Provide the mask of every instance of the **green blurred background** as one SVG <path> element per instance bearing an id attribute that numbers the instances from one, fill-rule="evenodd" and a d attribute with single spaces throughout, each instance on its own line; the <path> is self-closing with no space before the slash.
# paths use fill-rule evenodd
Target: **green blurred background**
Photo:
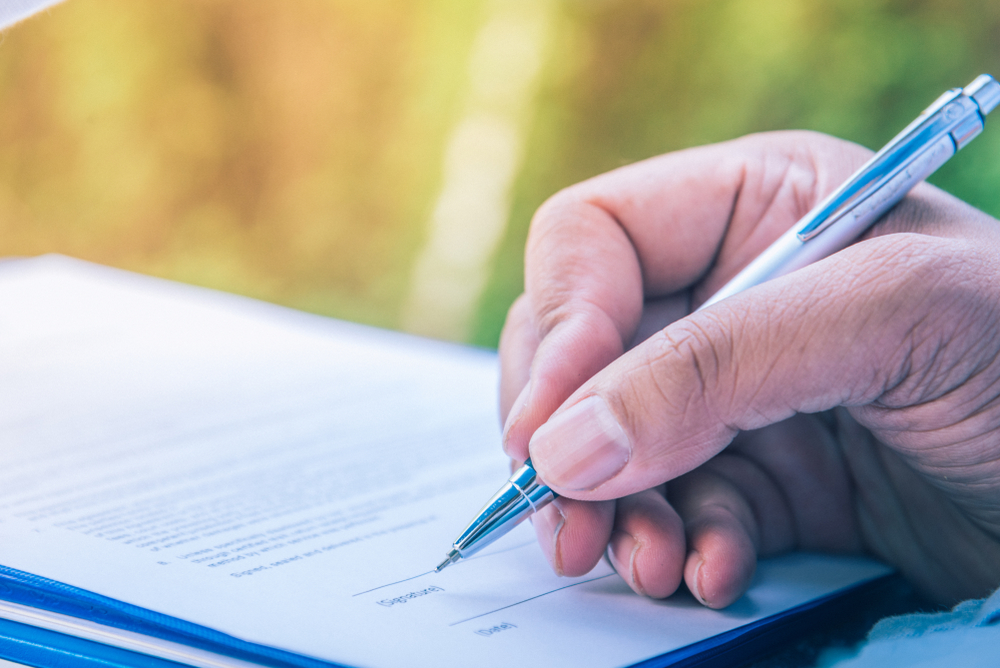
<path id="1" fill-rule="evenodd" d="M 522 288 L 522 248 L 531 214 L 547 196 L 573 182 L 654 154 L 764 130 L 808 127 L 878 148 L 944 89 L 965 84 L 981 72 L 1000 74 L 1000 3 L 995 0 L 712 1 L 682 0 L 71 0 L 4 32 L 0 44 L 0 257 L 57 252 L 176 280 L 227 290 L 327 315 L 489 346 L 495 346 L 506 309 Z M 931 180 L 994 215 L 1000 215 L 1000 131 L 988 131 Z"/>

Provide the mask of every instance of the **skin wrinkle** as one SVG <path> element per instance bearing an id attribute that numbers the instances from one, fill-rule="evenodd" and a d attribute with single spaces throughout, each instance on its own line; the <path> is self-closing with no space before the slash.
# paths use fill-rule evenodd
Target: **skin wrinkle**
<path id="1" fill-rule="evenodd" d="M 964 311 L 960 311 L 957 317 L 945 318 L 946 313 L 933 320 L 926 313 L 917 321 L 908 333 L 911 343 L 911 355 L 918 359 L 912 365 L 922 370 L 921 375 L 907 379 L 917 388 L 923 388 L 922 396 L 910 398 L 906 403 L 911 404 L 915 401 L 927 401 L 943 396 L 942 390 L 947 387 L 967 382 L 977 370 L 964 360 L 981 357 L 975 351 L 976 343 L 959 334 L 967 317 L 963 318 Z M 917 340 L 918 334 L 928 330 L 936 333 L 923 340 Z M 927 292 L 933 292 L 934 288 L 940 286 L 943 279 L 939 279 Z M 952 348 L 957 345 L 965 349 L 953 353 Z M 953 380 L 955 373 L 962 374 L 959 378 Z M 951 302 L 964 301 L 952 299 Z M 945 301 L 944 297 L 937 301 Z"/>
<path id="2" fill-rule="evenodd" d="M 906 304 L 900 302 L 896 296 L 899 292 L 898 263 L 891 257 L 885 263 L 886 271 L 876 275 L 856 278 L 845 286 L 844 291 L 871 295 L 867 298 L 875 303 L 877 307 L 856 309 L 865 314 L 863 319 L 854 326 L 854 331 L 880 331 L 886 329 L 886 322 L 891 323 L 904 318 L 912 311 Z M 875 384 L 883 385 L 881 391 L 873 398 L 868 397 L 873 387 L 869 386 L 869 391 L 861 393 L 863 398 L 848 398 L 843 404 L 855 404 L 872 401 L 883 401 L 895 391 L 900 390 L 912 377 L 912 373 L 902 373 L 903 370 L 910 371 L 915 366 L 912 357 L 912 346 L 907 346 L 907 336 L 900 336 L 898 352 L 906 352 L 900 361 L 887 365 L 884 358 L 879 360 L 884 378 L 878 380 L 876 372 Z M 897 244 L 892 244 L 886 251 L 890 252 L 898 251 Z M 896 372 L 890 373 L 893 368 Z M 906 281 L 904 287 L 910 282 Z"/>
<path id="3" fill-rule="evenodd" d="M 739 165 L 739 175 L 724 226 L 718 242 L 709 262 L 705 266 L 702 272 L 692 281 L 692 285 L 698 285 L 709 275 L 714 267 L 718 266 L 718 261 L 725 245 L 725 241 L 729 236 L 738 205 L 746 183 L 747 173 L 747 166 L 746 161 L 741 161 Z M 694 292 L 692 291 L 691 303 L 694 304 Z"/>
<path id="4" fill-rule="evenodd" d="M 905 404 L 900 406 L 888 405 L 877 402 L 863 408 L 878 415 L 880 432 L 899 432 L 906 431 L 912 433 L 929 434 L 953 427 L 964 421 L 989 411 L 992 404 L 1000 402 L 1000 370 L 987 367 L 976 374 L 956 379 L 956 388 L 942 395 L 920 403 Z M 947 402 L 967 405 L 984 397 L 986 401 L 976 401 L 972 412 L 962 416 L 955 420 L 922 428 L 919 423 L 928 421 L 926 412 L 943 408 L 940 404 Z M 984 386 L 968 397 L 961 396 L 970 383 L 989 371 L 993 371 L 994 377 Z M 1000 429 L 1000 405 L 996 405 L 997 421 L 992 427 Z M 894 427 L 888 424 L 890 418 L 897 418 L 898 426 Z M 915 413 L 920 415 L 915 419 L 899 420 Z M 997 362 L 995 354 L 991 364 L 996 366 Z M 950 417 L 951 411 L 943 413 Z"/>
<path id="5" fill-rule="evenodd" d="M 662 366 L 669 366 L 669 362 L 665 361 L 671 357 L 686 358 L 681 348 L 688 344 L 688 335 L 678 339 L 673 334 L 672 328 L 668 327 L 660 331 L 649 339 L 648 347 L 651 352 L 644 360 L 643 368 L 647 370 L 652 382 L 652 386 L 657 392 L 662 401 L 669 405 L 671 392 L 661 384 L 662 380 L 656 370 Z M 706 379 L 696 359 L 693 365 L 694 372 L 694 387 L 685 397 L 688 403 L 697 396 L 703 395 L 706 387 Z M 686 414 L 691 404 L 687 403 L 685 408 L 682 414 Z"/>
<path id="6" fill-rule="evenodd" d="M 642 262 L 638 252 L 638 246 L 627 228 L 616 215 L 613 214 L 610 208 L 605 203 L 600 203 L 596 200 L 603 199 L 598 195 L 594 195 L 592 199 L 583 199 L 584 203 L 593 207 L 603 213 L 605 217 L 615 223 L 627 240 L 630 247 L 635 255 L 635 259 L 640 271 L 641 283 L 644 286 L 648 284 L 648 277 L 646 276 L 645 263 Z"/>
<path id="7" fill-rule="evenodd" d="M 933 430 L 915 430 L 887 432 L 881 429 L 876 429 L 880 441 L 897 450 L 903 449 L 907 450 L 907 457 L 925 467 L 933 466 L 928 457 L 941 451 L 945 462 L 958 456 L 950 450 L 964 451 L 977 442 L 986 442 L 985 450 L 994 447 L 996 441 L 988 434 L 983 434 L 983 428 L 973 425 L 963 428 L 974 416 L 969 416 Z M 929 442 L 921 443 L 905 436 L 916 432 L 929 437 Z M 950 431 L 973 432 L 970 436 L 958 439 L 949 435 Z M 983 408 L 980 415 L 995 411 L 995 406 Z M 972 462 L 957 462 L 958 465 L 977 465 L 978 459 Z M 903 434 L 902 438 L 894 437 L 898 434 Z M 936 434 L 940 434 L 940 438 L 932 438 Z"/>
<path id="8" fill-rule="evenodd" d="M 986 431 L 991 432 L 1000 428 L 1000 395 L 996 394 L 997 388 L 1000 383 L 1000 378 L 994 378 L 987 387 L 995 391 L 992 396 L 984 397 L 985 391 L 975 394 L 975 398 L 986 398 L 986 402 L 980 402 L 969 412 L 964 417 L 945 428 L 956 429 L 961 425 L 970 423 L 983 418 L 987 419 Z M 970 397 L 962 397 L 961 401 L 964 405 L 970 403 Z M 952 442 L 958 443 L 969 442 L 972 437 Z M 976 378 L 976 375 L 963 383 L 967 384 Z M 959 388 L 955 389 L 951 394 L 959 393 Z M 973 424 L 970 428 L 976 428 Z M 982 430 L 982 426 L 977 429 Z"/>
<path id="9" fill-rule="evenodd" d="M 905 378 L 918 378 L 915 384 L 919 387 L 923 387 L 927 379 L 933 372 L 933 360 L 938 359 L 944 351 L 944 344 L 937 336 L 934 341 L 929 339 L 920 340 L 920 336 L 925 332 L 926 325 L 931 319 L 929 313 L 925 313 L 913 323 L 903 337 L 897 350 L 911 359 L 906 363 L 910 371 Z M 917 357 L 917 350 L 921 350 L 926 346 L 934 347 L 930 352 L 925 354 L 931 361 L 931 366 L 924 367 L 913 363 L 912 358 Z M 914 375 L 912 369 L 924 369 L 918 376 Z"/>
<path id="10" fill-rule="evenodd" d="M 859 309 L 856 302 L 847 303 L 837 297 L 839 293 L 858 289 L 850 282 L 858 282 L 856 278 L 846 275 L 838 267 L 824 272 L 829 280 L 797 288 L 796 300 L 804 304 L 815 302 L 822 303 L 829 314 L 825 321 L 840 323 L 849 322 L 855 318 Z M 877 383 L 877 366 L 874 362 L 869 365 L 872 370 L 872 377 L 865 382 L 857 383 L 857 374 L 853 372 L 856 388 L 836 398 L 836 404 L 849 404 L 867 400 Z M 802 335 L 803 329 L 798 329 L 793 334 L 794 340 L 810 340 L 815 337 L 822 339 L 829 337 L 829 329 L 810 334 Z M 797 307 L 803 312 L 784 317 L 801 327 L 801 323 L 809 321 L 807 306 Z M 800 405 L 795 408 L 801 412 L 810 412 L 827 409 L 831 405 L 828 400 L 821 405 L 817 406 Z M 851 327 L 843 329 L 857 332 L 866 330 L 868 323 L 867 317 L 860 325 L 852 323 Z M 816 294 L 821 291 L 832 290 L 831 286 L 841 286 L 848 284 L 847 289 L 839 289 L 833 294 Z M 785 336 L 778 335 L 779 340 L 793 340 Z M 806 350 L 806 344 L 801 344 L 799 349 Z M 775 317 L 769 310 L 768 317 Z M 870 291 L 862 289 L 862 295 Z M 831 313 L 833 309 L 837 309 L 837 313 Z"/>
<path id="11" fill-rule="evenodd" d="M 907 444 L 917 447 L 921 451 L 930 450 L 938 446 L 931 443 L 920 444 L 911 437 L 901 441 L 889 437 L 894 434 L 920 435 L 928 439 L 939 433 L 946 434 L 949 430 L 964 431 L 982 429 L 975 423 L 976 419 L 991 415 L 995 416 L 989 427 L 993 429 L 1000 427 L 1000 406 L 996 406 L 999 398 L 995 392 L 998 379 L 990 380 L 986 387 L 969 396 L 966 391 L 978 376 L 954 380 L 959 386 L 948 392 L 924 402 L 898 408 L 879 406 L 868 406 L 866 411 L 878 417 L 870 422 L 877 423 L 879 434 L 884 434 L 890 443 Z M 945 437 L 948 443 L 955 444 L 966 442 L 968 438 Z M 956 415 L 952 405 L 963 405 L 963 413 Z M 995 391 L 988 394 L 990 389 Z"/>
<path id="12" fill-rule="evenodd" d="M 683 348 L 683 355 L 690 363 L 697 379 L 699 391 L 696 396 L 709 397 L 715 396 L 714 392 L 705 392 L 711 387 L 718 387 L 722 362 L 719 351 L 707 329 L 700 322 L 701 318 L 691 318 L 683 322 L 687 336 L 678 341 L 678 353 Z M 722 423 L 729 431 L 737 432 L 739 428 L 731 423 L 732 410 L 721 412 L 714 408 L 708 400 L 702 404 L 713 419 Z M 733 351 L 733 342 L 727 330 L 719 328 L 722 334 L 722 344 L 729 351 Z M 702 317 L 717 325 L 710 312 L 705 312 Z M 709 379 L 710 370 L 715 383 L 710 384 Z"/>
<path id="13" fill-rule="evenodd" d="M 733 341 L 738 341 L 756 326 L 761 330 L 769 333 L 764 342 L 765 350 L 764 356 L 769 362 L 762 378 L 756 383 L 757 387 L 749 391 L 747 399 L 742 402 L 744 410 L 740 412 L 744 415 L 752 413 L 754 418 L 749 419 L 749 423 L 755 424 L 759 422 L 769 420 L 768 416 L 753 407 L 762 391 L 781 364 L 782 349 L 772 355 L 770 348 L 774 342 L 786 340 L 786 330 L 782 331 L 780 324 L 775 325 L 775 310 L 788 307 L 779 302 L 764 309 L 763 313 L 737 312 L 738 318 L 731 328 Z M 730 404 L 734 403 L 742 385 L 740 365 L 734 356 L 730 369 L 732 391 L 730 395 Z M 793 338 L 798 337 L 802 326 L 802 319 L 796 317 L 792 319 Z M 795 412 L 795 408 L 786 403 L 781 408 L 790 415 Z M 739 346 L 734 343 L 734 350 L 740 350 Z M 780 323 L 780 318 L 776 320 Z"/>
<path id="14" fill-rule="evenodd" d="M 891 304 L 892 287 L 887 287 L 886 282 L 877 277 L 857 278 L 853 283 L 846 286 L 845 291 L 856 292 L 866 296 L 861 303 L 855 302 L 844 304 L 840 322 L 851 322 L 851 326 L 845 329 L 855 332 L 854 341 L 883 329 L 885 321 L 893 321 L 899 308 Z M 869 359 L 868 368 L 871 374 L 867 379 L 856 379 L 856 388 L 838 402 L 842 405 L 865 403 L 884 395 L 889 388 L 903 379 L 899 371 L 902 360 L 906 360 L 907 356 L 900 357 L 893 364 L 887 364 L 884 355 L 877 360 Z M 890 294 L 890 305 L 882 294 L 883 289 Z M 862 314 L 861 320 L 857 320 L 857 312 Z M 890 314 L 888 318 L 884 314 L 886 309 Z M 873 302 L 872 308 L 866 305 Z"/>
<path id="15" fill-rule="evenodd" d="M 651 380 L 650 385 L 657 393 L 662 404 L 669 405 L 674 394 L 669 388 L 662 385 L 663 381 L 655 371 L 657 367 L 670 364 L 662 360 L 674 355 L 685 356 L 681 349 L 687 342 L 688 336 L 678 340 L 671 336 L 670 328 L 666 328 L 651 337 L 652 347 L 656 354 L 647 356 L 641 366 Z M 685 473 L 701 462 L 698 452 L 705 439 L 703 432 L 696 432 L 683 441 L 669 443 L 669 449 L 677 476 Z M 705 424 L 726 424 L 712 410 L 711 406 L 697 402 L 697 397 L 704 395 L 705 381 L 701 368 L 696 363 L 694 367 L 695 375 L 693 382 L 695 389 L 684 394 L 686 403 L 681 411 L 674 410 L 674 414 L 683 416 L 698 415 L 708 411 L 712 417 L 698 421 Z M 616 402 L 616 412 L 623 424 L 628 425 L 632 434 L 637 433 L 640 421 L 630 406 L 623 402 Z M 723 428 L 729 431 L 729 441 L 739 430 L 727 425 Z M 629 373 L 627 377 L 630 385 L 635 382 Z M 710 432 L 715 433 L 714 427 Z"/>
<path id="16" fill-rule="evenodd" d="M 789 179 L 790 198 L 793 203 L 794 219 L 799 220 L 821 199 L 817 193 L 818 180 L 815 173 L 808 169 L 803 169 L 800 163 L 803 158 L 797 152 L 788 170 L 794 173 L 794 178 Z"/>
<path id="17" fill-rule="evenodd" d="M 991 396 L 985 402 L 979 403 L 978 407 L 965 419 L 969 420 L 983 416 L 993 415 L 993 419 L 989 422 L 988 429 L 991 432 L 1000 428 L 1000 374 L 990 381 L 988 385 L 975 395 L 974 398 L 978 399 L 982 398 L 987 392 L 991 392 Z M 972 379 L 977 378 L 974 375 Z"/>
<path id="18" fill-rule="evenodd" d="M 872 448 L 870 442 L 871 434 L 864 430 L 865 438 L 870 440 L 868 446 L 883 474 L 882 478 L 890 488 L 890 493 L 884 493 L 877 499 L 872 498 L 870 493 L 866 493 L 867 486 L 858 486 L 861 493 L 858 498 L 865 497 L 871 503 L 888 500 L 896 510 L 895 517 L 902 517 L 909 532 L 909 542 L 916 542 L 924 547 L 923 553 L 939 565 L 930 572 L 939 573 L 953 571 L 952 559 L 943 555 L 939 557 L 934 550 L 941 542 L 936 534 L 925 539 L 920 527 L 924 524 L 924 513 L 921 509 L 928 506 L 931 510 L 943 508 L 958 509 L 948 496 L 940 498 L 941 493 L 922 478 L 917 477 L 917 488 L 930 492 L 936 499 L 935 504 L 926 506 L 927 493 L 920 493 L 916 498 L 921 504 L 921 508 L 915 508 L 913 501 L 913 486 L 900 481 L 900 472 L 906 472 L 911 478 L 920 475 L 890 450 L 883 448 Z M 966 529 L 965 533 L 969 534 L 968 528 L 980 533 L 970 535 L 989 535 L 973 524 L 971 519 L 959 513 L 958 522 Z M 895 563 L 903 564 L 907 563 L 905 559 L 894 558 L 891 550 L 887 550 L 884 557 Z M 894 526 L 898 528 L 898 524 L 891 524 L 894 520 L 884 519 L 880 526 Z M 900 503 L 903 498 L 910 498 L 909 503 Z M 866 544 L 872 540 L 872 536 L 865 536 Z M 926 571 L 926 564 L 920 564 L 920 569 Z M 940 558 L 948 559 L 947 563 L 941 564 Z M 857 474 L 857 470 L 852 463 L 851 470 Z M 964 571 L 954 571 L 964 577 Z M 970 595 L 984 593 L 977 590 Z M 912 567 L 909 576 L 913 577 Z M 886 466 L 891 461 L 894 465 Z"/>
<path id="19" fill-rule="evenodd" d="M 759 174 L 758 195 L 755 199 L 759 203 L 760 215 L 754 217 L 762 221 L 768 220 L 772 214 L 776 202 L 781 201 L 779 197 L 784 194 L 785 190 L 789 185 L 789 175 L 794 160 L 794 156 L 782 155 L 782 165 L 779 171 L 780 176 L 768 178 L 772 165 L 779 156 L 767 155 L 764 160 Z M 792 192 L 796 192 L 793 186 Z"/>
<path id="20" fill-rule="evenodd" d="M 903 518 L 909 528 L 912 540 L 919 545 L 923 554 L 930 558 L 935 567 L 930 571 L 935 574 L 944 573 L 952 573 L 955 579 L 963 579 L 964 571 L 945 554 L 939 554 L 937 548 L 940 542 L 940 536 L 936 535 L 932 536 L 921 530 L 924 518 L 922 513 L 916 512 L 912 502 L 913 498 L 912 487 L 899 479 L 899 466 L 906 466 L 905 462 L 896 460 L 896 466 L 886 465 L 886 458 L 893 457 L 892 451 L 883 448 L 876 450 L 876 455 L 882 462 L 883 469 L 888 473 L 887 478 L 896 498 L 909 498 L 911 502 L 900 504 Z M 937 507 L 951 503 L 948 498 L 940 499 Z M 921 494 L 917 498 L 923 502 L 925 495 Z"/>
<path id="21" fill-rule="evenodd" d="M 661 385 L 661 380 L 655 369 L 660 361 L 654 360 L 645 362 L 640 368 L 648 380 L 648 385 L 652 386 L 660 397 L 661 403 L 668 408 L 669 412 L 679 415 L 686 415 L 694 410 L 697 393 L 697 390 L 683 394 L 684 405 L 676 407 L 671 399 L 671 393 Z M 634 396 L 641 396 L 647 384 L 634 378 L 633 374 L 629 372 L 627 390 Z M 700 384 L 700 380 L 696 381 Z"/>
<path id="22" fill-rule="evenodd" d="M 748 400 L 743 403 L 748 409 L 753 406 L 765 387 L 768 385 L 782 361 L 780 353 L 776 355 L 767 353 L 768 364 L 754 389 L 749 392 Z M 773 315 L 770 309 L 766 309 L 763 318 L 763 330 L 769 332 L 775 329 L 774 335 L 768 337 L 766 342 L 786 340 L 796 340 L 796 333 L 801 331 L 801 320 L 797 318 L 793 319 L 796 324 L 791 339 L 786 339 L 780 328 L 773 325 Z M 732 385 L 735 393 L 740 385 L 738 364 L 733 364 Z M 767 416 L 754 409 L 757 419 L 752 422 L 767 420 Z M 786 404 L 784 409 L 790 412 L 795 412 L 795 408 Z M 734 334 L 734 338 L 738 337 L 742 332 L 742 327 Z M 739 324 L 743 325 L 744 319 L 741 319 Z"/>
<path id="23" fill-rule="evenodd" d="M 591 316 L 598 316 L 598 320 L 606 320 L 622 339 L 613 318 L 587 296 L 582 294 L 574 294 L 568 297 L 560 295 L 554 295 L 540 304 L 535 299 L 535 322 L 538 329 L 538 339 L 543 340 L 553 334 L 559 326 L 568 323 L 577 322 L 585 324 L 591 320 Z"/>
<path id="24" fill-rule="evenodd" d="M 930 373 L 925 373 L 921 375 L 924 376 L 921 380 L 922 380 L 926 382 L 927 378 L 926 378 L 929 374 Z M 960 379 L 955 382 L 961 383 L 966 379 Z M 953 444 L 949 444 L 947 445 L 941 447 L 953 447 Z M 917 386 L 918 387 L 924 386 L 923 383 L 918 383 Z M 908 361 L 910 363 L 908 364 L 913 364 L 912 359 Z M 910 519 L 912 524 L 912 518 L 908 518 Z M 920 368 L 919 365 L 918 368 Z M 898 490 L 897 493 L 898 495 Z"/>
<path id="25" fill-rule="evenodd" d="M 771 218 L 789 218 L 793 220 L 799 220 L 812 208 L 802 195 L 803 185 L 799 182 L 805 177 L 810 182 L 804 187 L 811 192 L 815 189 L 815 176 L 809 177 L 805 170 L 801 169 L 799 163 L 800 158 L 793 156 L 786 163 L 778 191 L 774 193 L 761 220 L 767 220 Z M 791 201 L 790 212 L 783 212 L 778 209 L 779 205 L 787 201 Z"/>
<path id="26" fill-rule="evenodd" d="M 777 420 L 776 416 L 789 417 L 796 412 L 791 406 L 779 407 L 773 405 L 774 414 L 764 413 L 752 408 L 754 401 L 761 389 L 759 386 L 744 398 L 740 392 L 738 377 L 739 365 L 731 364 L 726 386 L 730 388 L 728 408 L 723 414 L 716 410 L 710 412 L 731 431 L 756 428 L 766 422 L 772 422 Z M 711 356 L 712 369 L 716 369 L 714 376 L 716 380 L 715 386 L 719 385 L 719 371 L 723 366 L 717 346 L 713 345 L 713 336 L 697 319 L 690 319 L 686 322 L 693 334 L 693 338 L 702 345 L 693 345 L 689 356 L 699 375 L 703 387 L 707 387 L 707 377 L 698 350 L 707 350 Z M 717 327 L 726 348 L 731 353 L 739 348 L 733 339 L 739 336 L 738 327 Z M 772 356 L 772 365 L 778 364 L 778 360 L 776 356 Z M 710 311 L 705 311 L 705 317 L 712 315 Z M 710 393 L 706 396 L 714 396 L 718 393 Z M 720 419 L 721 414 L 725 416 L 725 420 Z M 756 417 L 749 417 L 752 413 Z"/>
<path id="27" fill-rule="evenodd" d="M 806 332 L 805 327 L 809 319 L 807 302 L 822 302 L 828 313 L 834 308 L 839 308 L 839 313 L 835 320 L 842 321 L 849 314 L 845 313 L 846 308 L 827 294 L 817 294 L 822 290 L 829 290 L 826 284 L 813 284 L 805 287 L 796 286 L 796 300 L 780 300 L 768 307 L 762 316 L 755 314 L 750 320 L 763 320 L 766 326 L 765 331 L 774 333 L 768 336 L 766 343 L 770 344 L 774 341 L 797 341 L 799 350 L 803 352 L 809 347 L 809 342 L 824 332 Z M 781 326 L 782 319 L 791 321 L 792 325 Z M 793 301 L 802 301 L 797 306 Z M 777 326 L 771 323 L 777 321 Z M 779 355 L 786 351 L 782 349 Z"/>
<path id="28" fill-rule="evenodd" d="M 556 326 L 564 322 L 578 321 L 583 322 L 589 321 L 588 315 L 595 316 L 606 321 L 612 329 L 620 334 L 620 331 L 611 315 L 605 312 L 600 306 L 584 295 L 575 295 L 566 303 L 568 313 L 564 314 L 557 310 L 552 312 L 552 316 L 556 321 Z M 616 356 L 620 356 L 624 349 L 624 343 L 619 335 L 620 349 Z M 548 331 L 554 331 L 555 327 Z M 575 309 L 570 307 L 580 307 Z"/>
<path id="29" fill-rule="evenodd" d="M 1000 455 L 993 454 L 992 447 L 996 445 L 992 440 L 980 437 L 973 439 L 968 439 L 963 442 L 950 442 L 945 445 L 935 446 L 934 450 L 941 449 L 958 449 L 964 443 L 985 443 L 985 447 L 981 448 L 982 453 L 990 455 L 985 458 L 979 457 L 970 457 L 971 461 L 963 461 L 959 462 L 949 461 L 952 457 L 946 457 L 938 462 L 928 463 L 908 454 L 902 455 L 906 460 L 911 461 L 923 472 L 940 474 L 940 478 L 950 484 L 966 484 L 965 480 L 956 476 L 956 472 L 960 472 L 965 469 L 977 469 L 991 464 L 1000 462 Z M 924 453 L 919 451 L 918 456 Z M 951 475 L 943 475 L 947 472 Z"/>
<path id="30" fill-rule="evenodd" d="M 534 308 L 534 318 L 540 339 L 546 338 L 559 322 L 568 319 L 565 310 L 582 302 L 592 307 L 593 312 L 602 314 L 614 323 L 615 319 L 594 302 L 585 290 L 581 292 L 579 285 L 588 285 L 591 277 L 590 262 L 560 262 L 559 270 L 560 280 L 556 282 L 556 289 L 551 285 L 540 294 L 529 283 L 526 287 L 528 293 L 532 294 L 532 304 Z M 528 242 L 527 256 L 533 255 L 537 247 L 543 248 L 548 245 L 549 236 L 561 234 L 568 223 L 563 221 L 570 220 L 576 225 L 585 220 L 588 225 L 594 225 L 589 216 L 579 214 L 579 207 L 555 204 L 566 196 L 560 193 L 549 200 L 535 216 Z M 626 236 L 633 266 L 638 268 L 639 262 L 630 239 Z M 641 311 L 641 304 L 637 304 L 636 313 L 631 324 L 631 330 L 638 326 L 638 316 Z M 552 214 L 551 210 L 559 211 L 567 209 L 571 215 L 564 216 Z M 554 245 L 564 246 L 558 237 Z M 604 214 L 602 209 L 591 209 Z M 531 282 L 531 273 L 525 278 Z"/>
<path id="31" fill-rule="evenodd" d="M 749 233 L 744 238 L 733 241 L 735 250 L 747 243 L 756 231 L 767 229 L 771 225 L 768 216 L 772 214 L 772 205 L 786 190 L 789 183 L 799 211 L 793 211 L 792 219 L 797 220 L 812 207 L 812 202 L 800 201 L 800 189 L 795 187 L 802 175 L 809 176 L 804 170 L 793 170 L 805 156 L 810 165 L 815 165 L 815 151 L 799 149 L 805 142 L 793 142 L 788 153 L 782 153 L 783 167 L 780 177 L 771 189 L 760 186 L 759 191 L 769 193 L 768 202 L 758 215 L 742 211 L 739 206 L 747 192 L 747 165 L 750 160 L 759 161 L 761 156 L 755 142 L 760 141 L 760 136 L 751 135 L 736 142 L 753 143 L 754 150 L 742 155 L 743 182 L 739 191 L 740 197 L 734 200 L 734 205 L 727 226 L 727 234 L 723 239 L 710 267 L 715 268 L 719 266 L 718 260 L 730 247 L 725 244 L 728 239 L 728 231 L 737 218 L 745 218 L 759 220 L 758 224 L 751 227 Z M 805 131 L 778 133 L 788 136 L 799 136 L 813 140 L 827 140 L 821 135 Z M 819 201 L 815 194 L 819 188 L 819 176 L 824 170 L 818 170 L 809 181 L 809 189 L 815 201 Z M 765 152 L 763 166 L 759 180 L 763 183 L 767 181 L 767 169 L 774 155 Z M 727 273 L 727 280 L 739 270 L 734 264 L 734 269 Z M 699 294 L 698 303 L 709 296 Z M 847 162 L 861 164 L 861 160 L 847 160 Z M 754 258 L 750 255 L 742 264 L 746 264 Z M 865 153 L 870 153 L 865 149 L 854 147 Z M 797 176 L 794 180 L 789 175 L 793 173 Z M 712 277 L 712 271 L 707 271 L 707 276 Z M 841 179 L 833 179 L 839 183 Z"/>
<path id="32" fill-rule="evenodd" d="M 700 275 L 695 283 L 694 301 L 698 307 L 711 295 L 706 286 L 717 281 L 716 290 L 737 274 L 740 269 L 754 259 L 755 253 L 742 253 L 747 256 L 739 263 L 723 262 L 724 257 L 730 255 L 740 255 L 740 251 L 751 241 L 756 228 L 752 228 L 739 239 L 730 239 L 731 231 L 737 222 L 747 217 L 742 211 L 741 204 L 748 189 L 748 171 L 745 157 L 740 166 L 740 178 L 739 187 L 734 196 L 730 212 L 725 224 L 726 235 L 721 237 L 711 262 Z M 727 266 L 729 271 L 721 276 L 716 275 L 718 266 Z"/>
<path id="33" fill-rule="evenodd" d="M 962 360 L 969 360 L 968 364 L 972 364 L 975 358 L 981 356 L 984 361 L 980 364 L 973 364 L 969 378 L 974 378 L 991 369 L 995 370 L 998 364 L 997 356 L 1000 351 L 1000 340 L 984 337 L 977 340 L 973 339 L 971 349 L 962 352 Z M 956 323 L 955 328 L 959 331 L 973 328 L 975 323 L 983 323 L 979 326 L 988 331 L 995 331 L 1000 325 L 996 315 L 999 310 L 997 305 L 978 304 L 979 306 L 969 313 L 965 322 Z M 987 319 L 981 315 L 984 310 L 994 317 Z"/>
<path id="34" fill-rule="evenodd" d="M 754 173 L 756 185 L 757 196 L 751 200 L 757 204 L 758 215 L 751 216 L 741 215 L 741 219 L 752 217 L 764 222 L 772 217 L 775 203 L 779 201 L 779 197 L 784 194 L 788 181 L 788 175 L 792 165 L 792 157 L 788 155 L 780 156 L 782 163 L 777 176 L 771 176 L 772 166 L 779 156 L 767 155 L 759 169 Z M 742 240 L 743 245 L 752 238 L 758 229 L 755 227 L 750 229 L 750 233 Z"/>
<path id="35" fill-rule="evenodd" d="M 960 440 L 949 440 L 927 445 L 913 452 L 913 454 L 920 454 L 933 453 L 937 451 L 946 451 L 954 449 L 958 446 L 960 446 L 982 440 L 982 435 L 976 435 L 976 436 Z M 958 467 L 976 465 L 980 462 L 972 464 L 965 462 L 954 462 L 953 466 Z M 945 459 L 939 466 L 943 468 L 948 467 Z M 954 456 L 948 453 L 947 458 L 950 459 Z M 947 431 L 946 427 L 938 431 Z"/>
<path id="36" fill-rule="evenodd" d="M 949 413 L 948 407 L 943 404 L 948 395 L 925 402 L 907 405 L 885 405 L 875 402 L 865 405 L 850 407 L 857 413 L 856 419 L 872 429 L 876 429 L 885 437 L 889 437 L 893 434 L 902 433 L 929 435 L 954 426 L 969 416 L 963 416 L 953 421 L 943 423 L 939 420 L 935 421 L 930 420 L 926 413 L 939 410 L 944 416 Z M 889 442 L 898 444 L 898 440 Z"/>

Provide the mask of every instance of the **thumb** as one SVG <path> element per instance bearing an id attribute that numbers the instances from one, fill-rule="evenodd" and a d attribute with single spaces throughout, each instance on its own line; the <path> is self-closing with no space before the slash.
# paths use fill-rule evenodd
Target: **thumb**
<path id="1" fill-rule="evenodd" d="M 961 360 L 970 343 L 969 312 L 976 309 L 976 294 L 989 294 L 990 264 L 969 241 L 912 234 L 896 234 L 867 240 L 813 265 L 734 296 L 667 327 L 601 371 L 575 392 L 532 436 L 528 451 L 541 478 L 561 495 L 588 500 L 617 498 L 655 486 L 696 468 L 725 448 L 739 431 L 760 428 L 800 413 L 813 413 L 840 405 L 861 406 L 894 392 L 892 405 L 924 402 L 945 392 L 950 359 Z"/>

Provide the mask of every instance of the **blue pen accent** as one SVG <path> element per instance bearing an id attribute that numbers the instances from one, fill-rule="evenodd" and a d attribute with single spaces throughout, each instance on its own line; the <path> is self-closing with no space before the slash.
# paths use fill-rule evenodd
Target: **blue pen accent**
<path id="1" fill-rule="evenodd" d="M 513 474 L 499 491 L 491 498 L 480 512 L 455 541 L 446 558 L 435 570 L 439 572 L 449 565 L 482 549 L 507 533 L 531 514 L 541 509 L 555 498 L 555 493 L 540 481 L 529 460 Z"/>

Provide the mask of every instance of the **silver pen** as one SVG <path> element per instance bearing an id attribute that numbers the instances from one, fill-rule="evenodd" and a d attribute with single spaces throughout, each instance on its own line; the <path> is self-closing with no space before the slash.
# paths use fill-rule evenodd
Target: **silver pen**
<path id="1" fill-rule="evenodd" d="M 834 192 L 822 201 L 702 305 L 699 310 L 744 290 L 796 270 L 830 255 L 847 246 L 897 203 L 917 184 L 928 177 L 983 130 L 985 116 L 1000 104 L 1000 83 L 984 73 L 963 89 L 955 88 L 943 94 Z M 529 459 L 492 498 L 455 541 L 445 560 L 436 567 L 438 571 L 477 552 L 507 533 L 523 520 L 555 498 L 555 493 L 539 480 Z"/>

